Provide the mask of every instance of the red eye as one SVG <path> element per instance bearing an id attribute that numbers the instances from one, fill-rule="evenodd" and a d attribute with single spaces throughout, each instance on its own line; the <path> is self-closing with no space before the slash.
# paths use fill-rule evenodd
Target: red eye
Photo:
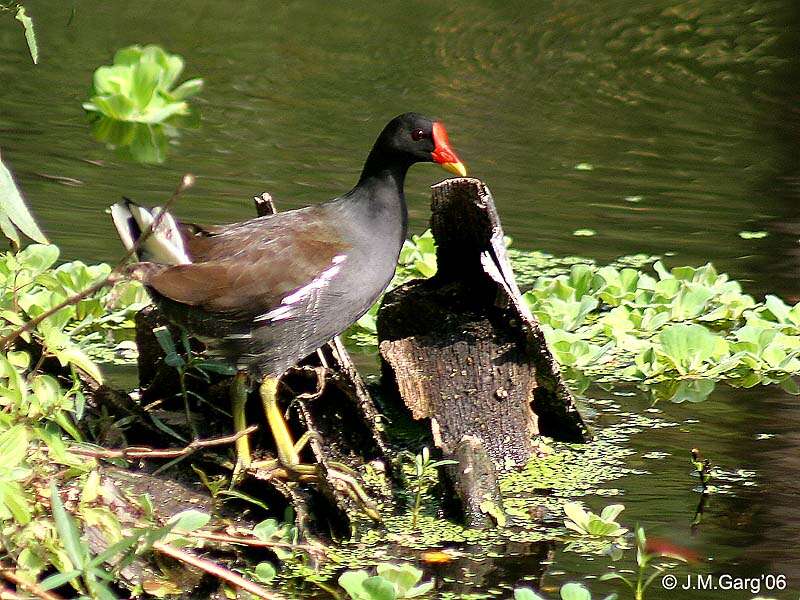
<path id="1" fill-rule="evenodd" d="M 426 136 L 425 135 L 424 131 L 420 129 L 417 129 L 412 131 L 411 136 L 413 140 L 417 141 L 422 138 Z"/>

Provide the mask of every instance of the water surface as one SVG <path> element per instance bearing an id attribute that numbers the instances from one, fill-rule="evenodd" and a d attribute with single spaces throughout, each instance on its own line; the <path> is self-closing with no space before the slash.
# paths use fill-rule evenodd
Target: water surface
<path id="1" fill-rule="evenodd" d="M 594 257 L 600 261 L 635 252 L 666 255 L 668 265 L 713 263 L 740 279 L 755 297 L 774 291 L 795 302 L 800 296 L 797 274 L 800 228 L 798 3 L 783 0 L 737 1 L 646 1 L 458 2 L 223 2 L 199 1 L 112 3 L 96 1 L 25 3 L 37 26 L 41 64 L 32 66 L 17 21 L 0 19 L 0 148 L 47 233 L 67 257 L 93 261 L 119 258 L 119 246 L 104 209 L 123 194 L 146 203 L 163 202 L 185 171 L 196 174 L 198 183 L 176 210 L 182 217 L 202 223 L 226 222 L 252 216 L 251 195 L 269 190 L 284 210 L 327 199 L 351 188 L 377 131 L 394 115 L 411 109 L 441 118 L 469 170 L 491 186 L 506 229 L 518 247 Z M 661 417 L 676 426 L 634 434 L 630 466 L 650 473 L 618 481 L 628 520 L 644 523 L 653 533 L 686 542 L 713 560 L 714 569 L 735 574 L 786 573 L 795 590 L 800 589 L 799 515 L 796 506 L 798 467 L 797 401 L 772 387 L 739 392 L 722 385 L 703 405 L 657 405 Z M 192 102 L 201 110 L 201 127 L 181 133 L 161 166 L 128 163 L 91 137 L 81 102 L 88 99 L 92 70 L 110 62 L 115 49 L 134 43 L 157 43 L 186 58 L 186 77 L 203 76 L 207 87 Z M 726 469 L 756 472 L 710 502 L 702 525 L 688 537 L 698 498 L 687 481 L 688 449 L 697 445 Z M 413 231 L 422 232 L 428 219 L 428 186 L 443 176 L 433 165 L 414 167 L 406 184 Z M 565 553 L 557 556 L 555 582 L 599 572 L 595 565 Z M 614 398 L 623 411 L 645 411 L 650 401 L 641 395 Z M 697 598 L 750 598 L 751 594 L 707 592 Z M 767 238 L 746 241 L 737 234 L 745 230 L 766 230 Z M 506 577 L 523 576 L 527 563 L 518 561 Z M 641 457 L 654 450 L 669 453 L 661 461 Z M 594 237 L 576 237 L 574 230 L 595 229 Z M 651 598 L 674 597 L 655 586 Z M 615 416 L 599 412 L 596 427 Z M 596 497 L 591 504 L 598 508 L 610 500 Z"/>

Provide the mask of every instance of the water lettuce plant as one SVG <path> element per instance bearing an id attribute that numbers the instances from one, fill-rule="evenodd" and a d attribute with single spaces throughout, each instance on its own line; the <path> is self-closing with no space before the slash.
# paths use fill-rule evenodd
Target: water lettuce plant
<path id="1" fill-rule="evenodd" d="M 180 56 L 168 53 L 156 45 L 141 46 L 133 45 L 116 52 L 112 65 L 99 67 L 93 75 L 93 95 L 83 106 L 87 111 L 99 113 L 114 120 L 154 124 L 161 123 L 174 116 L 188 114 L 190 105 L 184 100 L 202 90 L 203 79 L 190 79 L 178 86 L 174 87 L 184 67 L 184 61 Z"/>
<path id="2" fill-rule="evenodd" d="M 615 504 L 607 506 L 603 509 L 600 515 L 585 510 L 579 502 L 569 502 L 564 505 L 564 511 L 567 518 L 564 523 L 567 528 L 583 535 L 599 537 L 617 537 L 625 534 L 628 530 L 619 524 L 616 519 L 625 507 L 621 504 Z"/>
<path id="3" fill-rule="evenodd" d="M 197 111 L 190 109 L 186 99 L 200 91 L 203 84 L 202 79 L 190 79 L 175 88 L 177 80 L 184 67 L 184 61 L 180 56 L 171 54 L 154 45 L 142 47 L 135 45 L 120 50 L 114 55 L 114 65 L 99 67 L 94 73 L 92 98 L 82 106 L 93 115 L 92 132 L 96 139 L 107 144 L 124 158 L 143 163 L 160 163 L 165 160 L 170 141 L 178 136 L 180 128 L 195 127 L 200 123 Z"/>
<path id="4" fill-rule="evenodd" d="M 592 600 L 592 593 L 580 583 L 569 582 L 561 587 L 559 591 L 559 596 L 561 600 Z M 518 588 L 514 590 L 514 600 L 547 600 L 529 588 Z M 616 593 L 605 597 L 604 600 L 614 600 L 618 597 Z"/>
<path id="5" fill-rule="evenodd" d="M 675 402 L 704 400 L 714 388 L 715 381 L 724 380 L 738 386 L 778 383 L 791 393 L 800 393 L 800 388 L 791 377 L 800 374 L 800 303 L 791 307 L 771 294 L 760 303 L 742 291 L 741 285 L 709 264 L 698 267 L 681 266 L 668 269 L 657 258 L 640 255 L 618 259 L 615 264 L 599 267 L 589 259 L 577 257 L 555 258 L 540 252 L 524 252 L 510 248 L 509 253 L 517 278 L 526 291 L 522 298 L 539 321 L 553 353 L 575 384 L 588 385 L 588 377 L 602 381 L 634 381 Z M 414 278 L 433 276 L 436 264 L 434 242 L 429 231 L 405 242 L 392 288 Z M 348 333 L 349 339 L 364 347 L 376 344 L 377 303 Z"/>
<path id="6" fill-rule="evenodd" d="M 381 563 L 376 566 L 377 575 L 371 575 L 365 570 L 353 570 L 347 571 L 340 576 L 338 580 L 339 585 L 345 590 L 350 598 L 354 600 L 392 600 L 406 598 L 414 598 L 423 596 L 433 589 L 433 581 L 421 583 L 423 572 L 412 565 L 404 564 Z"/>

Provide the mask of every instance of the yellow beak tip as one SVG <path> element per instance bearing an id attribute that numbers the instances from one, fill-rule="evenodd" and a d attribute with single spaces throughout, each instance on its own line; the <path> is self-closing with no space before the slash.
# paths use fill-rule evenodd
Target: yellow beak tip
<path id="1" fill-rule="evenodd" d="M 458 176 L 465 177 L 467 173 L 465 166 L 460 162 L 454 162 L 452 163 L 442 163 L 442 167 L 446 170 Z"/>

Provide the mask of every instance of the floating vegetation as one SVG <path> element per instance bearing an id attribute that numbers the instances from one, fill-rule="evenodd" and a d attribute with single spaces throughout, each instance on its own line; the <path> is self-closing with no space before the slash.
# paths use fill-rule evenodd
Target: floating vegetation
<path id="1" fill-rule="evenodd" d="M 110 145 L 122 156 L 142 163 L 162 163 L 165 159 L 170 140 L 178 137 L 180 128 L 196 127 L 200 121 L 196 112 L 191 110 L 186 99 L 200 91 L 203 85 L 202 79 L 190 79 L 174 87 L 185 65 L 181 56 L 170 54 L 154 44 L 143 47 L 135 45 L 116 51 L 113 65 L 98 67 L 93 76 L 93 96 L 82 107 L 95 115 L 92 131 L 95 138 Z"/>
<path id="2" fill-rule="evenodd" d="M 569 518 L 565 520 L 565 527 L 581 534 L 596 537 L 617 537 L 624 534 L 629 530 L 620 526 L 616 519 L 625 507 L 621 504 L 607 505 L 599 515 L 584 509 L 579 502 L 569 502 L 564 505 L 564 513 Z"/>
<path id="3" fill-rule="evenodd" d="M 354 600 L 390 600 L 421 597 L 431 591 L 434 585 L 433 581 L 420 583 L 423 575 L 422 571 L 409 564 L 397 565 L 389 563 L 381 563 L 376 566 L 377 574 L 371 576 L 366 570 L 347 571 L 340 576 L 338 580 L 339 585 L 345 590 L 350 598 Z"/>
<path id="4" fill-rule="evenodd" d="M 178 86 L 174 87 L 184 67 L 184 61 L 180 56 L 168 53 L 156 45 L 141 46 L 133 45 L 115 52 L 112 66 L 100 66 L 93 75 L 93 96 L 82 106 L 85 110 L 99 113 L 114 120 L 147 123 L 163 123 L 172 116 L 189 114 L 189 104 L 184 100 L 202 90 L 203 79 L 190 79 Z"/>

